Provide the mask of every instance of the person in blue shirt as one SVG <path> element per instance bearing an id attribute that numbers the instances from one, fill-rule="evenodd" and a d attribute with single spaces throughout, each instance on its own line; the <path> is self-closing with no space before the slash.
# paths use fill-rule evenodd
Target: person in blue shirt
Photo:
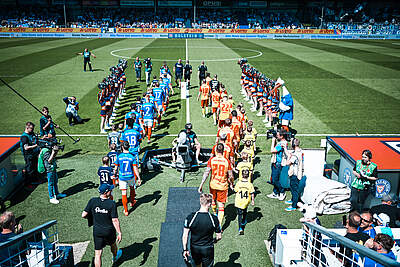
<path id="1" fill-rule="evenodd" d="M 130 146 L 129 151 L 136 159 L 138 163 L 139 160 L 140 144 L 142 140 L 142 136 L 140 132 L 135 129 L 133 129 L 134 123 L 134 119 L 132 118 L 128 118 L 127 123 L 128 128 L 124 131 L 122 135 L 121 142 L 128 142 Z"/>
<path id="2" fill-rule="evenodd" d="M 274 188 L 272 193 L 268 195 L 269 198 L 278 199 L 283 202 L 286 196 L 285 191 L 280 182 L 280 174 L 282 170 L 282 161 L 286 158 L 287 148 L 287 142 L 283 133 L 280 129 L 272 140 L 271 149 L 272 156 L 271 163 L 271 177 Z"/>
<path id="3" fill-rule="evenodd" d="M 157 83 L 155 88 L 153 88 L 152 93 L 153 97 L 154 96 L 156 107 L 158 111 L 158 124 L 162 123 L 161 122 L 161 117 L 165 110 L 165 97 L 164 90 L 158 86 L 158 83 Z"/>
<path id="4" fill-rule="evenodd" d="M 150 142 L 152 131 L 154 124 L 154 118 L 157 112 L 157 110 L 155 106 L 155 104 L 150 101 L 150 96 L 148 95 L 146 95 L 145 99 L 145 103 L 143 103 L 142 108 L 142 114 L 145 131 L 146 134 L 147 132 L 148 142 L 149 144 Z"/>
<path id="5" fill-rule="evenodd" d="M 142 124 L 141 117 L 141 116 L 140 112 L 136 111 L 138 110 L 137 104 L 136 103 L 132 103 L 130 106 L 130 110 L 125 116 L 125 123 L 124 121 L 125 127 L 124 127 L 126 130 L 127 126 L 126 122 L 128 118 L 132 118 L 134 115 L 135 119 L 135 124 Z"/>
<path id="6" fill-rule="evenodd" d="M 361 223 L 359 229 L 359 231 L 367 234 L 373 239 L 376 235 L 376 231 L 374 228 L 373 221 L 373 217 L 370 211 L 369 210 L 365 210 L 360 214 L 361 218 Z"/>
<path id="7" fill-rule="evenodd" d="M 179 86 L 180 89 L 180 86 L 183 74 L 183 68 L 184 66 L 181 59 L 178 59 L 178 62 L 175 64 L 174 68 L 175 78 L 176 86 L 180 85 Z"/>
<path id="8" fill-rule="evenodd" d="M 396 257 L 392 250 L 392 249 L 394 245 L 394 241 L 389 235 L 380 233 L 376 235 L 374 239 L 370 239 L 363 245 L 365 246 L 376 251 L 376 252 L 385 256 L 391 259 L 396 260 Z M 383 267 L 385 266 L 367 257 L 365 257 L 364 260 L 364 267 Z M 354 254 L 354 257 L 357 262 L 358 260 L 358 254 Z"/>
<path id="9" fill-rule="evenodd" d="M 100 185 L 103 184 L 113 185 L 114 170 L 113 169 L 110 165 L 110 159 L 108 156 L 104 156 L 103 158 L 102 156 L 102 163 L 103 165 L 99 167 L 97 174 L 98 174 L 100 181 Z M 111 195 L 111 199 L 113 199 L 112 197 Z"/>
<path id="10" fill-rule="evenodd" d="M 119 172 L 118 173 L 119 179 L 119 187 L 122 193 L 122 202 L 124 209 L 124 215 L 127 216 L 129 215 L 127 203 L 128 203 L 127 194 L 127 190 L 129 186 L 130 192 L 130 206 L 133 207 L 136 202 L 135 197 L 136 195 L 135 190 L 136 184 L 140 186 L 141 180 L 138 167 L 138 163 L 136 159 L 129 151 L 130 146 L 128 142 L 123 142 L 122 147 L 122 153 L 118 155 L 117 159 L 115 163 L 115 173 Z M 135 176 L 137 177 L 137 181 L 135 181 Z"/>
<path id="11" fill-rule="evenodd" d="M 136 57 L 136 59 L 134 63 L 134 65 L 136 76 L 137 81 L 138 83 L 141 79 L 141 74 L 142 64 L 140 60 L 139 61 L 139 57 Z"/>
<path id="12" fill-rule="evenodd" d="M 86 72 L 86 66 L 88 63 L 90 71 L 93 72 L 92 66 L 91 63 L 90 58 L 92 55 L 95 59 L 96 57 L 93 52 L 90 52 L 86 47 L 83 52 L 77 54 L 79 55 L 83 55 L 84 61 L 84 72 Z"/>

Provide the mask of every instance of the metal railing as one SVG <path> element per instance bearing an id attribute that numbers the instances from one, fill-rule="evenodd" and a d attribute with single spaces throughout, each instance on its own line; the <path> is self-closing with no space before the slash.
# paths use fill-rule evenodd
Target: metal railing
<path id="1" fill-rule="evenodd" d="M 336 233 L 330 231 L 323 227 L 313 223 L 304 222 L 304 227 L 302 241 L 302 261 L 307 263 L 310 266 L 341 266 L 360 267 L 364 266 L 365 256 L 372 260 L 385 266 L 400 266 L 400 263 L 390 258 L 378 253 Z"/>
<path id="2" fill-rule="evenodd" d="M 57 247 L 59 241 L 58 237 L 57 220 L 53 220 L 20 234 L 3 243 L 0 243 L 0 255 L 3 255 L 0 259 L 0 266 L 48 266 L 62 256 L 64 252 Z"/>

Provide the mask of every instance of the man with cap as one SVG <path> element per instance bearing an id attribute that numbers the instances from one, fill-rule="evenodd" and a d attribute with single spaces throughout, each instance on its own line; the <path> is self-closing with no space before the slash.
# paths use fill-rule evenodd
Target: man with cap
<path id="1" fill-rule="evenodd" d="M 371 209 L 371 213 L 374 214 L 378 214 L 383 213 L 387 215 L 390 219 L 389 226 L 393 228 L 397 227 L 395 222 L 400 220 L 400 209 L 393 205 L 393 201 L 392 197 L 388 194 L 382 197 L 380 205 L 374 206 Z"/>
<path id="2" fill-rule="evenodd" d="M 122 250 L 117 248 L 117 243 L 120 243 L 122 239 L 122 235 L 118 218 L 116 204 L 111 198 L 112 189 L 115 187 L 109 184 L 101 184 L 98 189 L 100 196 L 90 199 L 86 207 L 82 213 L 82 218 L 85 218 L 89 220 L 89 225 L 93 224 L 93 231 L 95 250 L 95 267 L 101 267 L 101 259 L 103 248 L 108 245 L 110 246 L 113 256 L 112 261 L 114 264 L 122 255 Z"/>
<path id="3" fill-rule="evenodd" d="M 201 145 L 198 140 L 196 133 L 193 131 L 192 130 L 192 125 L 191 123 L 187 123 L 185 126 L 185 132 L 187 136 L 188 141 L 191 148 L 193 150 L 196 152 L 196 160 L 198 163 L 202 163 L 199 160 Z"/>

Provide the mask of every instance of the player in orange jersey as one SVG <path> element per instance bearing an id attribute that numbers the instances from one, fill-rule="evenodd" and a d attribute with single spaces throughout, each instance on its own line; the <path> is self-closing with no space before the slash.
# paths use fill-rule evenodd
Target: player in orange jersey
<path id="1" fill-rule="evenodd" d="M 216 151 L 217 155 L 210 158 L 207 164 L 206 170 L 205 170 L 202 181 L 198 189 L 201 194 L 203 186 L 209 175 L 211 172 L 210 184 L 209 182 L 210 189 L 210 193 L 213 195 L 212 208 L 215 214 L 216 209 L 216 205 L 218 205 L 218 218 L 221 225 L 224 217 L 224 206 L 227 200 L 228 194 L 228 186 L 233 190 L 233 185 L 234 181 L 233 176 L 232 167 L 229 161 L 223 156 L 224 148 L 224 144 L 217 144 Z"/>
<path id="2" fill-rule="evenodd" d="M 220 94 L 218 90 L 214 90 L 211 95 L 212 106 L 212 110 L 213 116 L 214 125 L 218 125 L 217 124 L 219 117 L 219 107 L 221 98 Z"/>
<path id="3" fill-rule="evenodd" d="M 224 151 L 223 153 L 224 157 L 228 159 L 234 167 L 234 153 L 233 149 L 227 142 L 227 136 L 226 134 L 222 134 L 219 139 L 220 142 L 218 142 L 213 146 L 212 151 L 212 155 L 215 156 L 216 156 L 216 149 L 218 144 L 220 143 L 224 144 Z"/>
<path id="4" fill-rule="evenodd" d="M 204 118 L 207 113 L 208 115 L 208 103 L 210 92 L 210 86 L 206 84 L 206 80 L 203 80 L 197 97 L 197 101 L 199 101 L 201 95 L 201 102 L 202 114 Z"/>
<path id="5" fill-rule="evenodd" d="M 231 128 L 232 123 L 231 119 L 227 118 L 229 119 L 225 119 L 224 127 L 220 128 L 217 133 L 217 143 L 222 134 L 226 134 L 227 138 L 227 144 L 229 144 L 232 148 L 233 146 L 233 142 L 236 137 L 234 132 Z"/>
<path id="6" fill-rule="evenodd" d="M 240 129 L 242 128 L 242 124 L 239 120 L 237 116 L 237 111 L 235 110 L 234 109 L 231 113 L 232 118 L 231 129 L 233 130 L 235 138 L 234 139 L 233 143 L 233 147 L 235 151 L 236 152 L 238 148 L 238 145 L 240 141 Z"/>
<path id="7" fill-rule="evenodd" d="M 232 109 L 233 109 L 232 105 L 228 100 L 228 96 L 226 95 L 224 95 L 221 102 L 220 101 L 220 106 L 219 123 L 219 127 L 222 127 L 226 119 L 230 118 Z"/>

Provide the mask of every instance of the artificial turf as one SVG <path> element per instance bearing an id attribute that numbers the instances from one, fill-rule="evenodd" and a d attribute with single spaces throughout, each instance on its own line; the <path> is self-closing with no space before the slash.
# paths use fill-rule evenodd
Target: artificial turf
<path id="1" fill-rule="evenodd" d="M 203 147 L 210 147 L 215 141 L 215 136 L 203 136 L 217 133 L 211 118 L 203 118 L 196 97 L 198 92 L 197 67 L 204 58 L 211 75 L 217 74 L 220 81 L 225 84 L 237 104 L 243 101 L 239 89 L 240 70 L 236 60 L 241 57 L 249 57 L 249 62 L 268 76 L 275 79 L 280 76 L 284 80 L 295 101 L 295 116 L 293 127 L 301 134 L 321 134 L 321 136 L 300 136 L 304 148 L 317 148 L 325 134 L 386 133 L 391 134 L 400 132 L 400 96 L 398 88 L 399 72 L 399 47 L 390 41 L 262 40 L 215 40 L 125 39 L 40 39 L 0 39 L 0 76 L 38 107 L 48 106 L 55 121 L 71 134 L 99 134 L 99 106 L 97 102 L 97 83 L 108 74 L 109 67 L 117 63 L 118 58 L 109 53 L 114 50 L 123 49 L 114 53 L 130 58 L 127 73 L 127 91 L 129 99 L 122 102 L 121 112 L 125 111 L 133 98 L 140 95 L 145 89 L 144 82 L 136 83 L 132 63 L 135 56 L 153 58 L 153 73 L 157 75 L 163 60 L 168 60 L 170 69 L 178 58 L 186 59 L 186 52 L 193 67 L 193 86 L 190 90 L 190 119 Z M 91 240 L 91 231 L 80 217 L 81 212 L 90 198 L 97 195 L 98 179 L 96 173 L 101 158 L 107 151 L 105 136 L 81 136 L 81 141 L 75 145 L 66 137 L 62 137 L 67 146 L 59 158 L 60 189 L 69 196 L 56 206 L 48 203 L 47 184 L 40 185 L 32 193 L 20 192 L 17 198 L 7 204 L 21 219 L 26 230 L 52 219 L 58 219 L 61 242 L 68 243 Z M 275 224 L 282 223 L 291 228 L 299 228 L 300 212 L 286 213 L 284 203 L 267 199 L 272 187 L 266 182 L 270 174 L 269 159 L 269 142 L 263 136 L 257 139 L 258 152 L 254 185 L 257 189 L 256 205 L 249 208 L 249 222 L 244 236 L 237 236 L 236 213 L 231 195 L 226 207 L 223 239 L 216 247 L 216 263 L 222 266 L 264 266 L 270 264 L 263 241 Z M 121 246 L 124 250 L 121 266 L 156 266 L 157 262 L 160 227 L 165 218 L 168 188 L 172 186 L 199 186 L 203 171 L 189 173 L 184 184 L 179 184 L 179 173 L 171 169 L 164 169 L 163 173 L 143 173 L 144 183 L 138 190 L 138 204 L 129 217 L 120 216 L 123 234 Z M 26 120 L 38 123 L 40 115 L 4 86 L 0 86 L 2 94 L 0 109 L 3 118 L 0 122 L 0 134 L 7 135 L 21 134 Z M 145 141 L 142 145 L 142 150 L 170 147 L 172 140 L 186 122 L 186 101 L 180 99 L 180 91 L 176 89 L 167 116 L 154 133 L 159 135 L 149 147 Z M 62 97 L 75 95 L 80 103 L 80 116 L 86 120 L 84 125 L 68 126 Z M 96 72 L 83 72 L 82 59 L 75 54 L 87 47 L 98 57 L 92 61 Z M 249 118 L 254 120 L 259 134 L 266 131 L 261 119 L 249 111 L 250 106 L 246 104 Z M 93 244 L 91 241 L 80 266 L 89 266 L 93 255 Z M 339 216 L 321 216 L 322 224 L 331 228 Z M 111 253 L 107 250 L 103 256 L 105 267 L 110 265 Z M 119 212 L 121 216 L 120 193 L 115 189 L 115 197 L 119 204 Z"/>

